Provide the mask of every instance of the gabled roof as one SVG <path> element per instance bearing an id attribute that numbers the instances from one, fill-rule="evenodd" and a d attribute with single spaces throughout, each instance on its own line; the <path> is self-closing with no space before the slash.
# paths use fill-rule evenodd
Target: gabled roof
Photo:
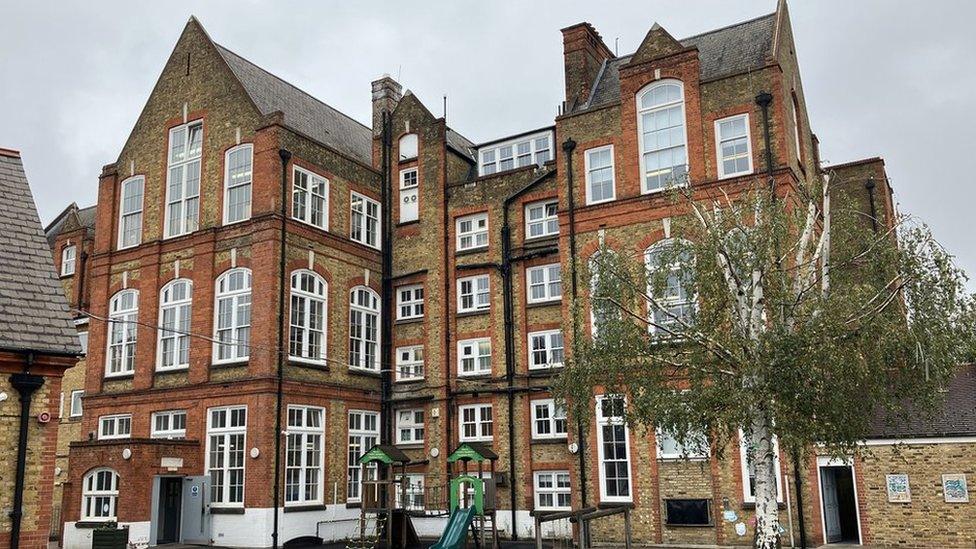
<path id="1" fill-rule="evenodd" d="M 0 148 L 0 349 L 60 354 L 81 354 L 80 345 L 61 285 L 56 276 L 51 251 L 43 232 L 19 153 Z"/>
<path id="2" fill-rule="evenodd" d="M 494 461 L 498 459 L 498 455 L 486 444 L 477 442 L 462 442 L 448 457 L 448 462 L 451 463 L 459 461 L 474 461 L 478 462 L 487 461 Z"/>
<path id="3" fill-rule="evenodd" d="M 475 155 L 476 147 L 474 143 L 454 130 L 448 127 L 446 131 L 446 136 L 447 146 L 453 149 L 467 158 L 472 161 L 476 161 Z"/>
<path id="4" fill-rule="evenodd" d="M 397 463 L 402 464 L 407 464 L 412 460 L 400 449 L 394 445 L 382 444 L 376 444 L 365 453 L 358 459 L 358 464 L 366 464 L 374 462 L 381 462 L 387 464 Z"/>
<path id="5" fill-rule="evenodd" d="M 961 365 L 948 386 L 941 407 L 932 414 L 914 411 L 909 407 L 907 417 L 888 417 L 883 414 L 876 414 L 867 439 L 896 439 L 976 436 L 976 364 Z"/>
<path id="6" fill-rule="evenodd" d="M 216 48 L 263 116 L 278 111 L 284 112 L 284 123 L 291 128 L 368 165 L 372 165 L 372 136 L 371 129 L 284 80 L 274 75 L 215 42 Z"/>
<path id="7" fill-rule="evenodd" d="M 56 239 L 63 232 L 75 230 L 79 228 L 86 228 L 89 235 L 94 235 L 96 212 L 97 205 L 93 205 L 85 208 L 79 208 L 76 203 L 72 202 L 56 217 L 44 229 L 45 235 L 48 241 L 49 246 L 53 246 Z"/>
<path id="8" fill-rule="evenodd" d="M 773 53 L 773 41 L 776 24 L 776 13 L 772 13 L 760 17 L 683 39 L 678 41 L 685 47 L 697 47 L 699 52 L 701 80 L 709 80 L 762 68 L 766 66 Z M 620 67 L 632 61 L 633 53 L 605 61 L 592 92 L 589 101 L 581 106 L 578 110 L 605 105 L 618 100 L 620 96 L 620 86 L 619 73 Z"/>

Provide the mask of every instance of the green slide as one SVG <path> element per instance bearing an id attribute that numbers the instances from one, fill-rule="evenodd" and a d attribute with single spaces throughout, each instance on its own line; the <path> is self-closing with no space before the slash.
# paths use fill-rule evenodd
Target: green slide
<path id="1" fill-rule="evenodd" d="M 451 515 L 448 523 L 439 541 L 429 549 L 462 549 L 467 535 L 467 530 L 471 524 L 476 513 L 476 509 L 472 506 L 467 508 L 455 508 Z"/>

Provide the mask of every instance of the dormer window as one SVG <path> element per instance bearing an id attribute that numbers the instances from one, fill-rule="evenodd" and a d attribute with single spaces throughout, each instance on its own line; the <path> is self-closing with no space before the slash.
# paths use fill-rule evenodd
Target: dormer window
<path id="1" fill-rule="evenodd" d="M 641 155 L 640 164 L 643 175 L 642 184 L 642 193 L 646 194 L 660 191 L 672 186 L 682 184 L 688 169 L 687 143 L 683 88 L 681 82 L 673 80 L 666 80 L 649 85 L 637 94 L 638 128 Z"/>
<path id="2" fill-rule="evenodd" d="M 552 146 L 553 138 L 550 130 L 496 143 L 479 148 L 479 175 L 488 175 L 534 164 L 541 166 L 552 158 Z"/>
<path id="3" fill-rule="evenodd" d="M 77 253 L 75 245 L 69 245 L 62 248 L 61 271 L 61 276 L 69 276 L 75 274 L 76 256 Z"/>
<path id="4" fill-rule="evenodd" d="M 401 137 L 399 141 L 399 158 L 401 161 L 416 158 L 418 155 L 418 138 L 417 134 L 411 133 L 412 134 L 407 134 Z"/>

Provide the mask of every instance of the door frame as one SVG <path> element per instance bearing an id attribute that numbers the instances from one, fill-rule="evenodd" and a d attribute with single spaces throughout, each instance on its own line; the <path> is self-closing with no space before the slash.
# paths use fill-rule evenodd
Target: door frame
<path id="1" fill-rule="evenodd" d="M 154 546 L 158 544 L 158 531 L 160 518 L 159 514 L 162 510 L 159 504 L 162 486 L 162 478 L 180 479 L 181 486 L 182 488 L 182 480 L 187 475 L 177 475 L 153 475 L 152 480 L 151 496 L 152 498 L 150 512 L 150 530 L 149 545 Z M 180 534 L 179 540 L 182 540 L 182 528 L 183 524 L 182 505 L 182 491 L 181 493 Z"/>
<path id="2" fill-rule="evenodd" d="M 857 483 L 857 477 L 852 456 L 847 456 L 843 458 L 837 458 L 829 456 L 817 456 L 817 487 L 820 510 L 822 537 L 822 544 L 827 545 L 827 539 L 824 498 L 823 490 L 821 469 L 824 467 L 850 467 L 855 510 L 858 532 L 858 544 L 863 546 L 863 531 L 861 521 Z"/>

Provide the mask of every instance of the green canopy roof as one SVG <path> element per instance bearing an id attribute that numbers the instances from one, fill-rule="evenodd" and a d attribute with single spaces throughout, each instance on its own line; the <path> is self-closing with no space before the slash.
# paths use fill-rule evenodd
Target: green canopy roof
<path id="1" fill-rule="evenodd" d="M 374 462 L 381 462 L 387 464 L 397 463 L 404 464 L 408 463 L 412 460 L 401 450 L 393 445 L 375 445 L 358 459 L 358 464 L 366 464 Z"/>
<path id="2" fill-rule="evenodd" d="M 448 462 L 467 461 L 494 461 L 498 459 L 498 455 L 494 452 L 485 444 L 474 442 L 463 442 L 448 458 Z"/>

